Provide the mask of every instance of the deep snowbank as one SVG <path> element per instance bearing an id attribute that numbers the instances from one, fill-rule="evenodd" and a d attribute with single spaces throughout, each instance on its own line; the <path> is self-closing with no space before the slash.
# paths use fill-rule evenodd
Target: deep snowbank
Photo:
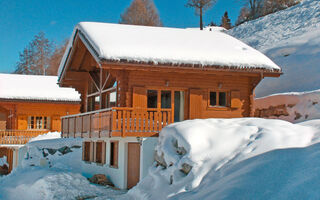
<path id="1" fill-rule="evenodd" d="M 255 116 L 258 117 L 280 119 L 296 123 L 308 120 L 316 119 L 320 119 L 320 90 L 314 90 L 316 91 L 304 92 L 296 92 L 275 94 L 261 98 L 255 99 Z"/>
<path id="2" fill-rule="evenodd" d="M 265 79 L 258 86 L 255 94 L 259 97 L 268 95 L 274 93 L 315 90 L 320 88 L 319 76 L 320 72 L 319 64 L 320 62 L 320 4 L 319 0 L 304 0 L 303 2 L 295 6 L 289 8 L 243 24 L 232 29 L 228 33 L 255 48 L 263 52 L 282 68 L 284 74 L 279 78 L 269 78 Z"/>
<path id="3" fill-rule="evenodd" d="M 123 191 L 115 191 L 108 187 L 98 186 L 89 183 L 86 177 L 82 175 L 81 161 L 82 151 L 81 147 L 82 143 L 82 139 L 68 138 L 59 138 L 61 133 L 51 133 L 40 136 L 22 147 L 21 151 L 23 158 L 19 166 L 8 175 L 0 178 L 0 200 L 15 200 L 19 199 L 30 200 L 65 200 L 86 199 L 91 199 L 95 197 L 104 196 L 106 199 L 113 198 L 123 193 Z M 23 149 L 25 153 L 23 155 Z"/>
<path id="4" fill-rule="evenodd" d="M 159 156 L 163 155 L 165 165 L 155 165 L 149 170 L 149 175 L 140 182 L 136 187 L 129 191 L 125 198 L 140 199 L 166 199 L 170 198 L 175 199 L 201 199 L 193 197 L 200 197 L 204 199 L 227 199 L 223 195 L 231 196 L 242 183 L 241 181 L 235 181 L 232 186 L 228 181 L 228 173 L 224 174 L 231 166 L 231 173 L 234 166 L 240 165 L 239 163 L 255 156 L 277 149 L 297 148 L 306 147 L 319 141 L 319 128 L 314 125 L 320 123 L 319 121 L 309 124 L 294 124 L 280 120 L 276 120 L 252 118 L 243 118 L 241 119 L 211 119 L 186 121 L 170 125 L 163 129 L 160 134 L 159 143 L 156 149 Z M 230 184 L 231 190 L 222 190 L 228 191 L 221 196 L 217 195 L 210 195 L 204 190 L 198 188 L 206 188 L 211 191 L 222 189 Z M 187 165 L 192 167 L 188 174 L 182 172 Z M 245 177 L 246 167 L 246 163 L 243 168 L 239 169 Z M 261 168 L 252 168 L 254 173 Z M 188 192 L 180 198 L 178 194 Z M 283 176 L 291 176 L 284 173 Z M 240 195 L 238 199 L 242 199 L 241 195 L 236 193 Z M 273 184 L 277 184 L 276 180 Z"/>

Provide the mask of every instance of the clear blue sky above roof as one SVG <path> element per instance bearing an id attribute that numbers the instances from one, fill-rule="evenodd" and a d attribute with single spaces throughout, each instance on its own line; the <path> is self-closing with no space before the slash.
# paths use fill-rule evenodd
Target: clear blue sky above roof
<path id="1" fill-rule="evenodd" d="M 15 70 L 15 65 L 19 58 L 19 54 L 23 49 L 33 38 L 38 32 L 43 31 L 50 40 L 60 43 L 65 39 L 69 38 L 75 25 L 81 21 L 94 21 L 116 23 L 119 21 L 120 14 L 129 6 L 131 0 L 73 0 L 15 0 L 0 0 L 0 72 L 10 73 Z M 199 23 L 199 17 L 194 15 L 194 10 L 184 6 L 187 0 L 154 0 L 164 26 L 185 28 L 186 27 L 197 27 Z M 218 0 L 217 4 L 211 9 L 204 14 L 204 23 L 207 24 L 212 21 L 219 23 L 224 12 L 228 11 L 233 24 L 239 13 L 240 5 L 234 0 Z"/>

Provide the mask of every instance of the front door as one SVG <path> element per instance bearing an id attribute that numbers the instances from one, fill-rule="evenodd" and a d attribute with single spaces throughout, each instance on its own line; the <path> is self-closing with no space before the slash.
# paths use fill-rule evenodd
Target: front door
<path id="1" fill-rule="evenodd" d="M 127 177 L 127 188 L 129 189 L 133 187 L 139 182 L 140 172 L 140 144 L 138 143 L 128 143 L 128 158 Z"/>

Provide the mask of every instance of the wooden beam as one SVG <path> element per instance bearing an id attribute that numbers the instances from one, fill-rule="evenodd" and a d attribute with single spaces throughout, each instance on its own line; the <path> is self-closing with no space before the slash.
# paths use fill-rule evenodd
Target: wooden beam
<path id="1" fill-rule="evenodd" d="M 83 61 L 87 50 L 86 49 L 82 41 L 80 39 L 78 43 L 77 41 L 75 52 L 74 55 L 72 57 L 72 61 L 70 65 L 70 68 L 68 69 L 78 70 L 80 68 L 81 64 Z"/>
<path id="2" fill-rule="evenodd" d="M 266 76 L 273 77 L 278 77 L 283 73 L 281 72 L 263 72 L 263 71 L 264 70 L 254 69 L 249 69 L 245 70 L 241 69 L 232 69 L 225 67 L 226 68 L 218 67 L 192 67 L 178 66 L 152 65 L 142 64 L 120 63 L 104 63 L 100 66 L 105 69 L 116 70 L 121 70 L 126 69 L 124 70 L 147 71 L 162 72 L 183 73 L 200 73 L 213 74 L 217 74 L 221 75 L 222 74 L 239 76 L 240 75 L 251 76 L 255 76 L 259 75 L 262 71 L 265 77 Z"/>
<path id="3" fill-rule="evenodd" d="M 95 73 L 93 72 L 89 72 L 89 77 L 91 81 L 92 82 L 93 82 L 97 90 L 100 91 L 99 83 L 100 82 L 96 80 L 97 78 Z"/>

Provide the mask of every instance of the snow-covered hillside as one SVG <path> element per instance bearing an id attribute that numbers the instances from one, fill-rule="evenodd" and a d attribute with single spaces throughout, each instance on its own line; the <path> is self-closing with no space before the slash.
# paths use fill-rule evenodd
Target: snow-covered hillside
<path id="1" fill-rule="evenodd" d="M 316 199 L 320 197 L 320 193 L 316 185 L 309 186 L 313 183 L 319 183 L 320 170 L 319 166 L 320 162 L 319 156 L 320 140 L 320 121 L 312 121 L 296 124 L 280 120 L 253 118 L 243 118 L 241 119 L 217 119 L 195 120 L 186 121 L 169 125 L 161 131 L 158 146 L 156 147 L 158 158 L 157 164 L 150 168 L 149 173 L 140 183 L 126 194 L 123 199 L 202 199 L 295 199 Z"/>
<path id="2" fill-rule="evenodd" d="M 268 56 L 281 67 L 284 73 L 280 78 L 267 78 L 256 88 L 256 95 L 259 97 L 274 93 L 285 92 L 314 90 L 320 88 L 320 27 L 320 0 L 305 0 L 299 4 L 288 9 L 271 14 L 253 21 L 247 22 L 228 31 L 229 34 L 239 39 L 264 53 Z"/>

